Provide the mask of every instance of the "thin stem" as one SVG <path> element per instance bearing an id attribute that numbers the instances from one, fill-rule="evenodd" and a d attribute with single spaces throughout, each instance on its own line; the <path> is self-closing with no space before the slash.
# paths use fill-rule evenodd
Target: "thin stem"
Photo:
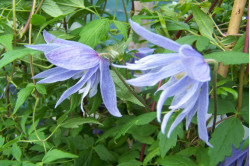
<path id="1" fill-rule="evenodd" d="M 35 120 L 35 114 L 37 106 L 39 102 L 39 98 L 36 98 L 36 100 L 33 112 L 32 118 L 33 126 L 36 136 L 40 142 L 41 141 L 43 140 L 40 138 L 36 129 Z"/>
<path id="2" fill-rule="evenodd" d="M 216 125 L 217 111 L 217 84 L 216 86 L 217 80 L 218 64 L 218 62 L 216 60 L 212 59 L 206 59 L 206 62 L 209 63 L 213 63 L 214 67 L 213 74 L 213 89 L 214 105 L 214 115 L 213 115 L 214 117 L 212 129 L 212 133 L 214 130 Z"/>
<path id="3" fill-rule="evenodd" d="M 130 88 L 122 77 L 116 69 L 116 68 L 111 65 L 113 70 L 114 70 L 116 74 L 122 82 L 131 93 L 144 105 L 147 110 L 150 110 L 150 108 L 137 94 Z"/>
<path id="4" fill-rule="evenodd" d="M 14 46 L 16 46 L 16 1 L 14 0 L 12 2 L 13 12 L 12 10 L 13 14 L 13 38 Z"/>
<path id="5" fill-rule="evenodd" d="M 122 0 L 123 5 L 126 18 L 126 22 L 128 23 L 128 17 L 125 4 L 124 0 Z"/>
<path id="6" fill-rule="evenodd" d="M 144 157 L 145 145 L 143 142 L 140 155 L 140 161 L 142 162 Z"/>
<path id="7" fill-rule="evenodd" d="M 104 6 L 102 11 L 101 16 L 103 16 L 103 14 L 104 14 L 107 2 L 107 0 L 105 0 Z"/>
<path id="8" fill-rule="evenodd" d="M 90 21 L 92 21 L 92 13 L 90 13 Z M 90 1 L 91 5 L 93 5 L 93 0 Z"/>
<path id="9" fill-rule="evenodd" d="M 242 105 L 243 91 L 244 78 L 244 74 L 246 66 L 245 64 L 242 64 L 240 68 L 239 82 L 238 97 L 238 101 L 237 110 L 239 113 L 242 108 Z M 246 53 L 248 53 L 249 45 L 249 17 L 247 17 L 247 23 L 246 30 L 246 34 L 244 46 L 243 52 Z M 247 16 L 248 16 L 249 12 L 249 8 L 248 7 L 248 12 Z"/>

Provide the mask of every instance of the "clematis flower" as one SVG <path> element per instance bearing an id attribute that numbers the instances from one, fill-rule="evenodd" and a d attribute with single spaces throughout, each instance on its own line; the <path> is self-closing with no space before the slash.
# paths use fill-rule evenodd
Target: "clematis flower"
<path id="1" fill-rule="evenodd" d="M 26 45 L 26 47 L 37 50 L 43 51 L 47 60 L 56 66 L 53 68 L 40 73 L 33 77 L 34 79 L 40 78 L 44 78 L 37 83 L 52 83 L 66 80 L 72 78 L 76 79 L 80 78 L 76 84 L 65 91 L 57 102 L 55 106 L 56 107 L 69 96 L 77 92 L 82 93 L 82 100 L 89 93 L 89 97 L 93 97 L 97 92 L 98 85 L 100 82 L 100 88 L 103 101 L 107 109 L 112 115 L 118 117 L 122 117 L 117 107 L 117 104 L 115 88 L 112 78 L 109 71 L 109 61 L 106 59 L 99 56 L 97 52 L 90 47 L 86 45 L 77 42 L 65 40 L 56 37 L 48 33 L 44 29 L 43 34 L 46 44 L 30 45 Z M 83 112 L 83 101 L 81 101 L 81 108 Z"/>
<path id="2" fill-rule="evenodd" d="M 162 106 L 168 97 L 173 97 L 172 103 L 169 107 L 170 111 L 164 115 L 161 127 L 162 134 L 164 133 L 170 116 L 175 112 L 182 110 L 175 120 L 172 124 L 168 132 L 168 137 L 170 137 L 171 133 L 180 122 L 186 117 L 186 130 L 189 126 L 192 118 L 197 112 L 198 122 L 198 130 L 200 139 L 204 141 L 207 145 L 212 146 L 208 141 L 208 136 L 206 124 L 206 116 L 208 109 L 209 100 L 208 91 L 209 87 L 207 82 L 210 81 L 210 68 L 201 54 L 188 45 L 181 45 L 169 39 L 149 31 L 142 27 L 138 24 L 130 20 L 130 24 L 133 30 L 138 34 L 150 42 L 154 44 L 174 52 L 175 53 L 161 54 L 155 54 L 147 56 L 135 62 L 135 64 L 128 63 L 124 66 L 115 65 L 116 67 L 125 68 L 132 70 L 151 70 L 145 74 L 129 80 L 127 80 L 127 83 L 134 86 L 153 86 L 163 79 L 169 78 L 169 80 L 157 90 L 157 92 L 162 91 L 157 104 L 157 118 L 160 123 L 161 121 Z"/>

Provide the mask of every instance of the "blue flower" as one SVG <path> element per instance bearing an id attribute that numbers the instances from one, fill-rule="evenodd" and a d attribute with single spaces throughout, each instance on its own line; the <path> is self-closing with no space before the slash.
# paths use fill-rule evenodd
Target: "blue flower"
<path id="1" fill-rule="evenodd" d="M 208 81 L 210 81 L 210 67 L 205 61 L 202 55 L 188 45 L 181 45 L 169 39 L 149 31 L 142 27 L 138 24 L 130 20 L 130 25 L 135 32 L 149 41 L 154 44 L 172 51 L 176 53 L 160 54 L 155 54 L 147 56 L 135 62 L 135 64 L 128 63 L 124 66 L 115 65 L 116 67 L 125 68 L 132 70 L 151 70 L 145 74 L 133 79 L 127 80 L 127 83 L 134 86 L 152 86 L 164 79 L 169 78 L 168 82 L 161 86 L 156 92 L 162 91 L 157 104 L 157 118 L 160 123 L 161 121 L 161 114 L 163 105 L 166 99 L 173 96 L 173 100 L 169 108 L 171 109 L 166 115 L 165 113 L 161 126 L 161 130 L 164 134 L 170 116 L 175 112 L 182 110 L 175 120 L 172 124 L 168 132 L 168 137 L 178 124 L 186 117 L 186 130 L 189 126 L 192 118 L 197 112 L 198 122 L 198 130 L 200 139 L 204 141 L 207 145 L 212 146 L 208 141 L 208 136 L 206 124 L 206 115 L 208 110 L 209 98 L 208 89 L 209 91 Z"/>
<path id="2" fill-rule="evenodd" d="M 40 73 L 33 77 L 34 79 L 40 78 L 44 78 L 37 83 L 52 83 L 66 80 L 72 78 L 76 79 L 80 78 L 76 84 L 65 91 L 57 102 L 55 106 L 56 107 L 63 101 L 68 97 L 76 92 L 83 93 L 82 99 L 89 93 L 89 97 L 93 97 L 97 92 L 98 85 L 100 82 L 100 88 L 103 101 L 107 109 L 112 115 L 118 117 L 122 117 L 117 107 L 117 104 L 115 88 L 109 69 L 109 61 L 106 59 L 99 56 L 97 52 L 90 47 L 86 45 L 77 42 L 60 39 L 48 33 L 44 29 L 43 34 L 46 44 L 30 45 L 26 45 L 26 47 L 37 50 L 43 51 L 48 61 L 57 66 L 53 68 Z M 81 108 L 83 112 L 83 101 L 81 101 Z"/>

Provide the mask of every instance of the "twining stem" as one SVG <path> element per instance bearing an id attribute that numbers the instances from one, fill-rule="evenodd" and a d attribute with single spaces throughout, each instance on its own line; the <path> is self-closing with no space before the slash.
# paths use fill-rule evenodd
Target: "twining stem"
<path id="1" fill-rule="evenodd" d="M 105 0 L 103 9 L 101 15 L 102 17 L 103 15 L 104 14 L 107 2 L 107 0 Z"/>
<path id="2" fill-rule="evenodd" d="M 150 110 L 150 108 L 137 94 L 130 88 L 122 77 L 116 69 L 116 68 L 111 65 L 113 70 L 114 70 L 116 74 L 122 82 L 131 93 L 145 106 L 146 110 Z"/>
<path id="3" fill-rule="evenodd" d="M 217 84 L 216 86 L 217 80 L 218 64 L 218 62 L 216 60 L 212 59 L 206 59 L 207 64 L 208 63 L 212 63 L 214 65 L 213 76 L 213 90 L 214 106 L 214 112 L 213 116 L 214 116 L 212 129 L 212 133 L 214 130 L 216 125 L 217 111 Z"/>
<path id="4" fill-rule="evenodd" d="M 126 17 L 126 21 L 128 24 L 128 17 L 126 7 L 124 0 L 122 0 L 124 11 Z"/>
<path id="5" fill-rule="evenodd" d="M 240 70 L 239 81 L 238 96 L 238 101 L 237 110 L 239 113 L 242 108 L 242 104 L 243 92 L 244 74 L 246 66 L 245 64 L 241 64 Z M 249 17 L 247 17 L 247 21 L 246 32 L 244 47 L 243 51 L 244 53 L 248 53 L 249 45 Z M 247 16 L 248 16 L 249 12 L 249 8 L 248 7 L 248 12 Z"/>
<path id="6" fill-rule="evenodd" d="M 117 7 L 117 0 L 115 0 L 115 9 L 113 19 L 114 21 L 116 17 Z"/>

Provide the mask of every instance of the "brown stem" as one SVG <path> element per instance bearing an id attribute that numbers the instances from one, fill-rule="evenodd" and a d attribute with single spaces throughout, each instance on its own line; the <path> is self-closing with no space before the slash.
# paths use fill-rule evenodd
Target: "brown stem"
<path id="1" fill-rule="evenodd" d="M 140 156 L 140 161 L 142 162 L 144 158 L 145 144 L 142 144 L 142 146 Z"/>

